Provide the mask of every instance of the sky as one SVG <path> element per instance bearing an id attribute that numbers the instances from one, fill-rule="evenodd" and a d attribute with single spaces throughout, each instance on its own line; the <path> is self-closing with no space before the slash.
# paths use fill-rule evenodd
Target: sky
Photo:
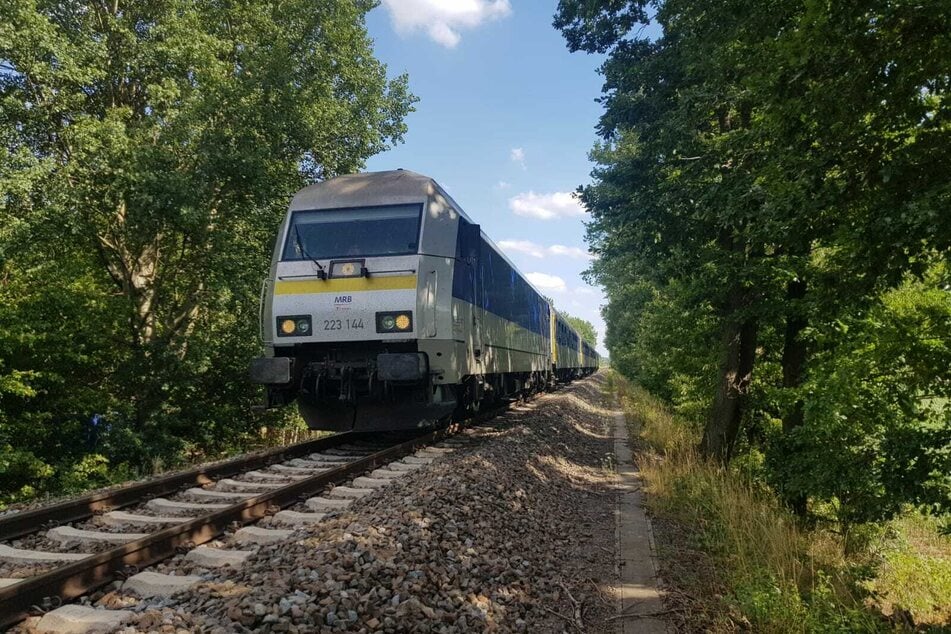
<path id="1" fill-rule="evenodd" d="M 411 90 L 420 100 L 407 120 L 406 142 L 367 161 L 367 171 L 406 168 L 434 178 L 543 294 L 552 298 L 557 308 L 592 322 L 599 334 L 599 352 L 607 354 L 603 345 L 604 325 L 599 308 L 607 302 L 600 288 L 590 286 L 580 277 L 591 261 L 584 239 L 586 213 L 572 194 L 580 185 L 589 183 L 592 166 L 588 159 L 602 107 L 596 103 L 603 81 L 596 71 L 603 58 L 582 53 L 569 53 L 562 35 L 551 26 L 558 0 L 385 0 L 367 16 L 367 24 L 378 58 L 387 65 L 390 77 L 408 73 Z"/>

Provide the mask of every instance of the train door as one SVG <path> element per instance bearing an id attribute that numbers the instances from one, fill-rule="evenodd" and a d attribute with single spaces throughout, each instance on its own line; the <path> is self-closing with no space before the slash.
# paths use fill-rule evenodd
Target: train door
<path id="1" fill-rule="evenodd" d="M 423 323 L 425 324 L 422 335 L 429 338 L 434 338 L 437 334 L 437 316 L 438 271 L 434 270 L 430 270 L 425 272 L 423 291 L 424 305 Z"/>
<path id="2" fill-rule="evenodd" d="M 482 374 L 484 361 L 483 340 L 483 315 L 481 261 L 481 226 L 460 221 L 460 235 L 461 256 L 466 264 L 469 282 L 472 301 L 470 330 L 468 338 L 471 357 L 474 361 L 475 373 Z"/>

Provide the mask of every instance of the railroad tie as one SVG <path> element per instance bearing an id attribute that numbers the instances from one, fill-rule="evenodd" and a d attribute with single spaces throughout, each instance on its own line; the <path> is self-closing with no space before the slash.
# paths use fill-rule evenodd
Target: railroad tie
<path id="1" fill-rule="evenodd" d="M 60 553 L 28 550 L 15 548 L 0 544 L 0 560 L 15 563 L 21 563 L 26 564 L 56 562 L 75 561 L 91 556 L 91 554 L 85 553 Z"/>
<path id="2" fill-rule="evenodd" d="M 173 501 L 163 498 L 155 498 L 146 502 L 146 507 L 154 511 L 166 513 L 179 513 L 195 511 L 209 512 L 226 508 L 232 505 L 223 503 L 194 503 Z"/>
<path id="3" fill-rule="evenodd" d="M 407 472 L 416 470 L 426 465 L 423 463 L 408 463 L 399 461 L 388 464 L 385 468 L 395 471 Z"/>
<path id="4" fill-rule="evenodd" d="M 422 449 L 417 452 L 417 455 L 423 454 L 426 455 L 440 456 L 452 453 L 456 450 L 454 447 L 435 446 L 431 446 Z"/>
<path id="5" fill-rule="evenodd" d="M 100 521 L 107 526 L 138 525 L 153 525 L 176 524 L 182 523 L 194 519 L 193 517 L 183 516 L 177 516 L 173 517 L 165 516 L 152 516 L 130 513 L 122 511 L 110 511 L 100 516 Z"/>
<path id="6" fill-rule="evenodd" d="M 390 480 L 385 478 L 374 478 L 361 476 L 354 479 L 351 483 L 353 487 L 361 489 L 377 489 L 390 484 Z"/>
<path id="7" fill-rule="evenodd" d="M 340 462 L 318 461 L 300 458 L 289 460 L 288 464 L 294 467 L 310 469 L 311 470 L 319 470 L 323 471 L 347 465 L 347 462 Z"/>
<path id="8" fill-rule="evenodd" d="M 100 634 L 113 631 L 134 617 L 134 612 L 127 610 L 114 610 L 98 609 L 86 606 L 74 604 L 67 604 L 44 614 L 37 624 L 36 631 L 54 634 Z"/>
<path id="9" fill-rule="evenodd" d="M 244 474 L 244 477 L 252 479 L 259 479 L 267 481 L 279 481 L 288 485 L 289 481 L 303 479 L 310 476 L 308 474 L 296 473 L 272 473 L 261 471 L 250 471 Z"/>
<path id="10" fill-rule="evenodd" d="M 289 483 L 284 482 L 280 483 L 268 482 L 248 482 L 225 478 L 216 482 L 215 491 L 263 492 L 284 487 Z"/>
<path id="11" fill-rule="evenodd" d="M 177 576 L 148 571 L 144 571 L 130 577 L 122 584 L 122 590 L 135 592 L 140 598 L 163 597 L 169 597 L 177 593 L 190 589 L 202 581 L 201 576 L 189 575 Z"/>
<path id="12" fill-rule="evenodd" d="M 314 497 L 306 500 L 305 504 L 309 508 L 315 511 L 321 512 L 320 511 L 343 510 L 350 506 L 353 500 L 351 499 L 332 499 L 324 497 Z"/>
<path id="13" fill-rule="evenodd" d="M 268 544 L 283 541 L 290 538 L 295 532 L 291 530 L 279 529 L 268 529 L 255 526 L 245 526 L 234 533 L 234 540 L 239 543 Z"/>
<path id="14" fill-rule="evenodd" d="M 215 548 L 204 546 L 200 546 L 189 551 L 186 556 L 185 559 L 198 565 L 210 568 L 217 568 L 227 566 L 239 567 L 254 551 L 234 550 Z"/>
<path id="15" fill-rule="evenodd" d="M 325 519 L 326 513 L 317 512 L 313 513 L 300 512 L 289 510 L 281 510 L 272 517 L 274 521 L 281 524 L 296 526 L 315 524 Z"/>
<path id="16" fill-rule="evenodd" d="M 359 498 L 371 494 L 374 490 L 366 488 L 357 488 L 345 486 L 336 486 L 327 493 L 330 497 L 352 499 Z"/>
<path id="17" fill-rule="evenodd" d="M 218 499 L 246 499 L 253 496 L 253 494 L 246 492 L 228 492 L 213 490 L 208 490 L 195 487 L 184 491 L 187 495 L 199 498 Z"/>
<path id="18" fill-rule="evenodd" d="M 69 526 L 61 526 L 50 529 L 46 534 L 49 539 L 65 543 L 74 541 L 87 542 L 124 543 L 148 537 L 148 533 L 113 533 L 75 529 Z"/>
<path id="19" fill-rule="evenodd" d="M 408 474 L 410 471 L 404 471 L 392 470 L 386 467 L 375 469 L 369 473 L 369 477 L 374 478 L 383 478 L 392 480 L 400 478 Z"/>
<path id="20" fill-rule="evenodd" d="M 313 462 L 321 462 L 337 464 L 346 464 L 352 462 L 360 456 L 343 456 L 339 454 L 313 453 L 304 459 Z"/>
<path id="21" fill-rule="evenodd" d="M 328 469 L 325 467 L 302 467 L 290 466 L 282 464 L 276 464 L 269 467 L 269 468 L 280 473 L 297 474 L 309 477 Z"/>
<path id="22" fill-rule="evenodd" d="M 410 455 L 403 458 L 400 462 L 404 464 L 411 464 L 426 465 L 430 464 L 434 462 L 436 458 L 431 456 Z"/>

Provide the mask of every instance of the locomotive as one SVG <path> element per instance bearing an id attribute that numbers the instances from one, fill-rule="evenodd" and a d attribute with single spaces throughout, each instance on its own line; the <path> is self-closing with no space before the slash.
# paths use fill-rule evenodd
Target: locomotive
<path id="1" fill-rule="evenodd" d="M 555 383 L 591 374 L 599 365 L 598 355 L 433 179 L 407 170 L 345 175 L 303 188 L 293 198 L 277 236 L 268 277 L 262 286 L 261 327 L 265 356 L 251 361 L 251 381 L 266 386 L 266 407 L 280 407 L 296 400 L 302 417 L 311 429 L 367 431 L 405 430 L 441 424 L 455 414 L 472 413 L 493 402 L 552 387 Z"/>

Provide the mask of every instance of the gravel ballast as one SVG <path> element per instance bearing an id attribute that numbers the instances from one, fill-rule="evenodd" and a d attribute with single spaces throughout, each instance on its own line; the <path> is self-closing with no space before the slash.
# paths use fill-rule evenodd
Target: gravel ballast
<path id="1" fill-rule="evenodd" d="M 616 571 L 614 508 L 616 498 L 610 411 L 604 406 L 600 380 L 597 376 L 535 399 L 450 440 L 455 449 L 358 499 L 347 508 L 330 512 L 322 522 L 297 528 L 288 540 L 260 546 L 240 567 L 205 569 L 181 556 L 154 569 L 163 573 L 200 575 L 204 580 L 188 591 L 171 598 L 141 599 L 121 589 L 96 596 L 98 606 L 131 610 L 135 614 L 119 632 L 243 632 L 383 631 L 446 632 L 505 631 L 614 631 Z"/>

